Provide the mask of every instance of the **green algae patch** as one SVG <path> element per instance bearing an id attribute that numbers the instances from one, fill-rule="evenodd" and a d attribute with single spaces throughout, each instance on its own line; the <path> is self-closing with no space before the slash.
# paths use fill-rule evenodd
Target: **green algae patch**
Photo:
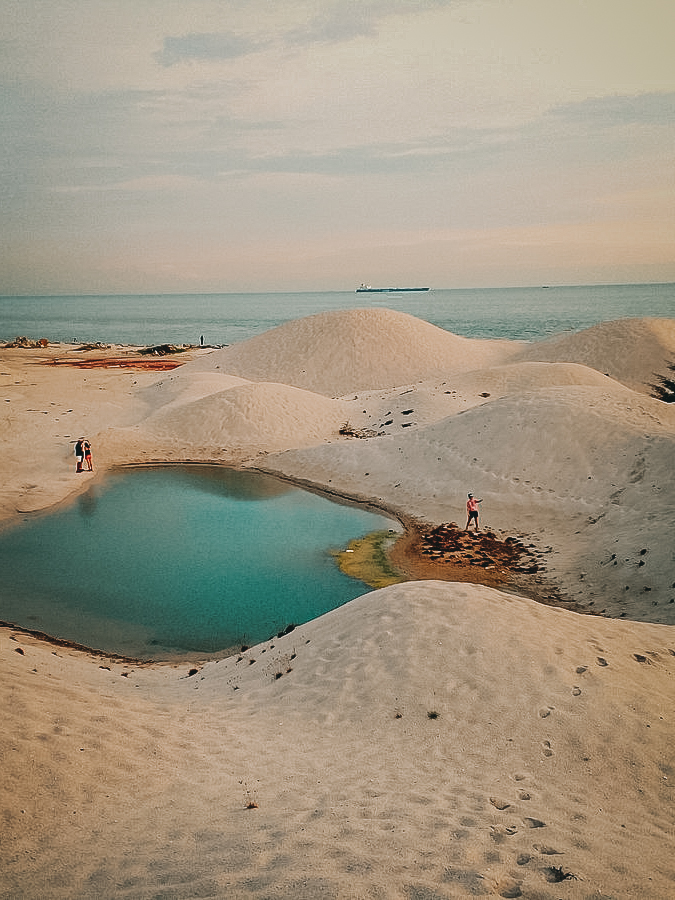
<path id="1" fill-rule="evenodd" d="M 373 589 L 377 589 L 410 580 L 391 564 L 387 550 L 402 536 L 397 532 L 388 530 L 374 532 L 350 542 L 346 550 L 333 552 L 333 555 L 340 569 L 344 574 L 361 581 Z"/>

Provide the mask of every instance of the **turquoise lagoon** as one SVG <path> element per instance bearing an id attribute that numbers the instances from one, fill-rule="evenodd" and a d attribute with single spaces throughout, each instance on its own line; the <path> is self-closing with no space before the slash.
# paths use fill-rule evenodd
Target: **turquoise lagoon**
<path id="1" fill-rule="evenodd" d="M 166 659 L 188 653 L 213 654 L 266 640 L 291 624 L 302 624 L 370 590 L 365 585 L 341 573 L 330 551 L 343 549 L 349 541 L 375 531 L 399 526 L 380 513 L 330 500 L 267 475 L 218 467 L 173 466 L 119 471 L 92 486 L 71 505 L 0 533 L 0 620 L 100 650 L 141 659 Z"/>

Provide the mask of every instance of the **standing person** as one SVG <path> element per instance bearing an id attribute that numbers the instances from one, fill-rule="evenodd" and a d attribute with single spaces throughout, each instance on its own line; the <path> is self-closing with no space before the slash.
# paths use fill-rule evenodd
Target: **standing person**
<path id="1" fill-rule="evenodd" d="M 84 438 L 79 438 L 75 445 L 75 454 L 77 463 L 76 472 L 81 473 L 83 470 L 82 466 L 84 457 Z"/>
<path id="2" fill-rule="evenodd" d="M 468 497 L 466 506 L 467 508 L 467 519 L 466 530 L 468 531 L 472 519 L 475 523 L 475 530 L 479 532 L 479 509 L 478 504 L 482 502 L 482 500 L 476 500 L 472 493 L 468 493 Z"/>
<path id="3" fill-rule="evenodd" d="M 92 456 L 91 445 L 88 439 L 85 439 L 83 442 L 84 456 L 87 466 L 88 471 L 93 471 Z"/>

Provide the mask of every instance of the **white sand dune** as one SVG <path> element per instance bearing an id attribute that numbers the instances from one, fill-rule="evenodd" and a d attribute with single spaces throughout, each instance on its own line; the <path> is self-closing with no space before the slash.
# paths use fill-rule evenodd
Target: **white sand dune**
<path id="1" fill-rule="evenodd" d="M 556 336 L 548 340 L 536 342 L 520 352 L 518 359 L 531 361 L 562 362 L 575 362 L 590 366 L 637 391 L 649 393 L 657 375 L 667 374 L 667 365 L 675 360 L 675 319 L 644 318 L 640 319 L 625 319 L 603 323 L 577 333 Z"/>
<path id="2" fill-rule="evenodd" d="M 483 497 L 482 524 L 528 539 L 543 568 L 534 578 L 552 582 L 564 598 L 605 617 L 549 607 L 485 587 L 425 580 L 370 593 L 288 635 L 226 660 L 142 667 L 76 653 L 0 628 L 3 779 L 0 790 L 3 829 L 0 898 L 397 898 L 529 897 L 544 900 L 675 896 L 673 837 L 675 600 L 672 536 L 675 531 L 675 406 L 647 397 L 650 372 L 675 356 L 675 320 L 629 320 L 534 344 L 470 341 L 382 308 L 314 316 L 198 359 L 165 374 L 47 369 L 33 353 L 0 350 L 5 401 L 0 424 L 0 521 L 71 498 L 88 483 L 73 467 L 72 443 L 82 432 L 93 438 L 96 468 L 147 460 L 220 461 L 258 467 L 434 522 L 463 521 L 466 491 Z M 345 420 L 369 438 L 340 436 Z"/>
<path id="3" fill-rule="evenodd" d="M 285 324 L 241 343 L 223 349 L 190 364 L 189 371 L 218 369 L 248 380 L 279 382 L 334 397 L 341 397 L 356 391 L 385 388 L 446 374 L 504 362 L 522 346 L 520 342 L 461 338 L 407 314 L 379 308 L 322 313 Z"/>
<path id="4" fill-rule="evenodd" d="M 175 402 L 160 408 L 145 420 L 142 427 L 149 430 L 159 443 L 164 435 L 179 442 L 217 448 L 224 446 L 247 449 L 250 453 L 260 449 L 268 451 L 318 444 L 336 435 L 346 419 L 347 404 L 318 394 L 281 384 L 244 382 L 228 389 L 181 404 L 177 409 Z"/>
<path id="5" fill-rule="evenodd" d="M 401 427 L 426 425 L 505 396 L 524 393 L 549 387 L 560 387 L 571 385 L 607 386 L 607 378 L 589 367 L 576 364 L 524 362 L 488 367 L 465 372 L 456 372 L 439 378 L 377 391 L 359 391 L 351 405 L 350 417 L 362 427 L 374 430 L 379 434 L 400 433 Z"/>
<path id="6" fill-rule="evenodd" d="M 204 397 L 222 392 L 247 383 L 245 379 L 215 371 L 184 371 L 191 365 L 187 363 L 164 376 L 158 381 L 143 390 L 139 391 L 139 395 L 148 405 L 148 409 L 152 412 L 160 408 L 167 409 L 169 405 L 176 407 L 199 400 Z"/>

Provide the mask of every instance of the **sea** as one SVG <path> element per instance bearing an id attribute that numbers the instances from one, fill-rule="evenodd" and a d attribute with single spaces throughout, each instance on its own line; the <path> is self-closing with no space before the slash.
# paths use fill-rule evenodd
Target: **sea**
<path id="1" fill-rule="evenodd" d="M 239 342 L 292 320 L 328 311 L 372 307 L 382 307 L 405 312 L 458 335 L 475 338 L 503 338 L 533 341 L 557 334 L 582 330 L 598 323 L 628 317 L 675 317 L 675 283 L 655 283 L 626 285 L 545 286 L 516 288 L 432 289 L 427 292 L 358 293 L 353 291 L 299 292 L 53 296 L 0 296 L 0 341 L 7 342 L 18 336 L 77 344 L 93 342 L 149 347 L 158 344 L 224 346 Z"/>

